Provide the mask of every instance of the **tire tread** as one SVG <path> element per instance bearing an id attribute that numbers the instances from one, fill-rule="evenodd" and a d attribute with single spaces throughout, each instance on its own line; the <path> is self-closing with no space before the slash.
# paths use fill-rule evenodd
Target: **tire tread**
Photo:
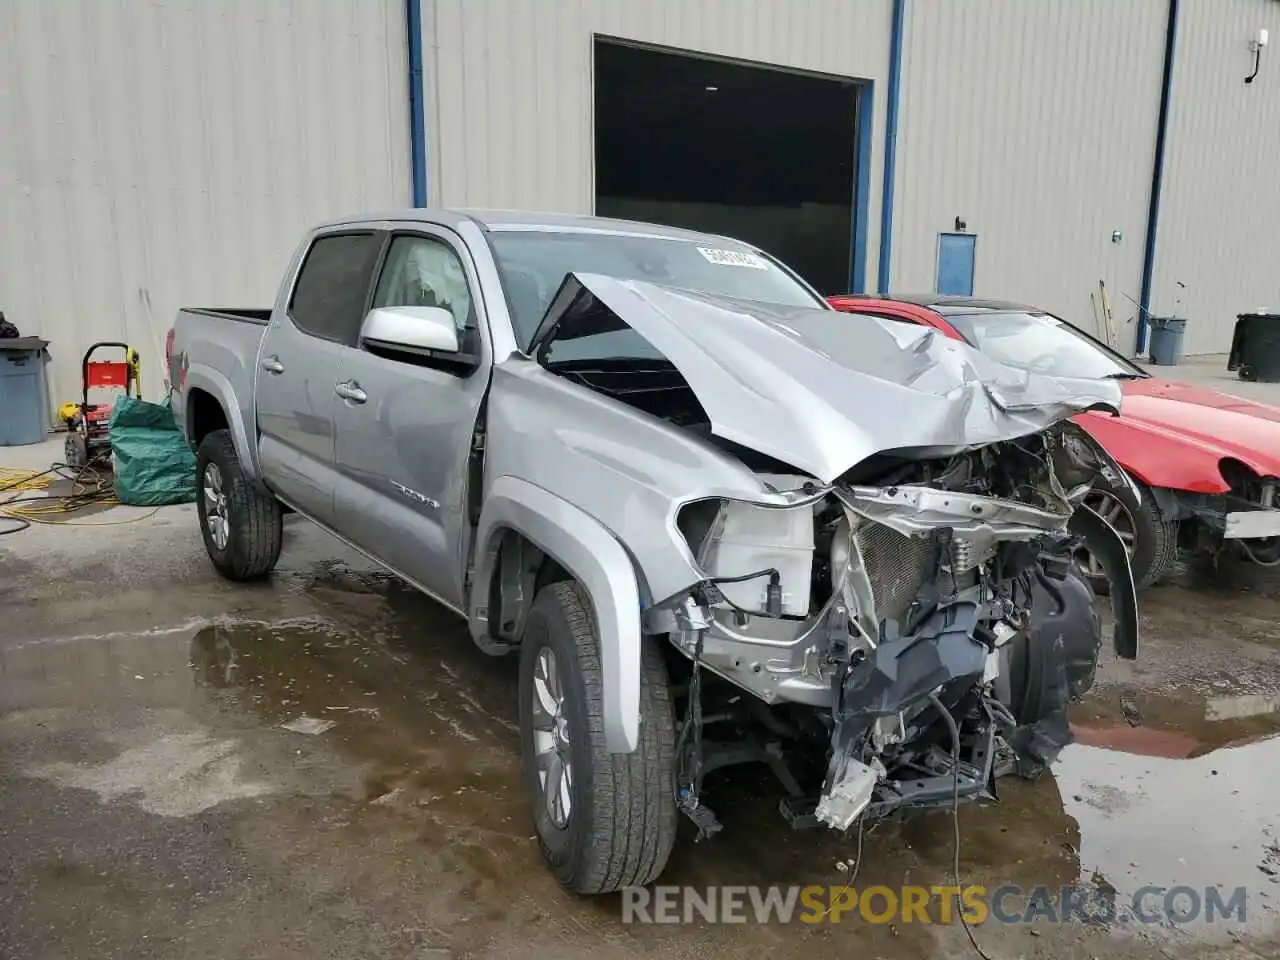
<path id="1" fill-rule="evenodd" d="M 283 517 L 279 501 L 257 485 L 244 474 L 229 431 L 221 429 L 210 432 L 201 442 L 197 457 L 197 477 L 202 478 L 205 464 L 211 461 L 217 464 L 222 475 L 228 503 L 231 530 L 227 548 L 219 555 L 203 525 L 203 507 L 201 503 L 202 531 L 211 560 L 223 576 L 236 582 L 258 579 L 268 574 L 275 566 L 280 556 L 283 538 Z M 198 479 L 197 497 L 203 497 L 203 493 Z"/>
<path id="2" fill-rule="evenodd" d="M 1179 555 L 1179 525 L 1177 520 L 1168 520 L 1153 510 L 1152 524 L 1153 528 L 1153 550 L 1151 563 L 1139 582 L 1135 586 L 1139 589 L 1158 584 L 1172 572 Z"/>
<path id="3" fill-rule="evenodd" d="M 640 739 L 636 750 L 629 754 L 609 754 L 605 741 L 602 674 L 594 613 L 577 582 L 561 581 L 544 587 L 569 628 L 586 691 L 586 701 L 582 706 L 592 754 L 591 830 L 583 839 L 581 854 L 566 885 L 578 893 L 587 895 L 605 893 L 654 881 L 665 866 L 673 846 L 677 827 L 674 788 L 675 727 L 665 665 L 655 643 L 645 640 L 641 658 Z"/>

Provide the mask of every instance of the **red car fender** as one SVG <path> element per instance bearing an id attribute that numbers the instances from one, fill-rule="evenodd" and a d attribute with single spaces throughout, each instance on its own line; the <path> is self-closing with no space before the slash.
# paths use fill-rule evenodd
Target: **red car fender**
<path id="1" fill-rule="evenodd" d="M 1149 423 L 1139 423 L 1100 412 L 1090 412 L 1074 418 L 1126 471 L 1147 486 L 1200 493 L 1219 494 L 1229 492 L 1230 488 L 1223 478 L 1218 465 L 1223 452 L 1185 436 L 1166 431 Z"/>

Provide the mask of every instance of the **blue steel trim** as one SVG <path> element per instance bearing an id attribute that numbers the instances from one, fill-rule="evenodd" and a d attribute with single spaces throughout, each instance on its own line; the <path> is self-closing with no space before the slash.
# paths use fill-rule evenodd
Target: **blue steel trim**
<path id="1" fill-rule="evenodd" d="M 878 267 L 878 291 L 883 294 L 889 290 L 893 221 L 897 131 L 898 121 L 900 82 L 905 0 L 894 0 L 893 4 L 887 101 L 879 260 Z"/>
<path id="2" fill-rule="evenodd" d="M 409 91 L 412 185 L 413 207 L 426 207 L 428 198 L 427 147 L 424 111 L 421 6 L 421 0 L 406 0 L 409 77 Z"/>
<path id="3" fill-rule="evenodd" d="M 851 274 L 851 290 L 855 293 L 866 293 L 867 251 L 867 233 L 872 155 L 874 83 L 868 82 L 860 85 L 857 109 L 858 129 L 858 144 L 855 174 L 855 204 L 852 221 Z"/>
<path id="4" fill-rule="evenodd" d="M 1157 237 L 1163 177 L 1166 139 L 1171 97 L 1180 0 L 1169 0 L 1161 95 L 1155 147 L 1138 317 L 1135 354 L 1140 356 L 1146 351 L 1149 332 L 1150 302 L 1157 247 Z"/>

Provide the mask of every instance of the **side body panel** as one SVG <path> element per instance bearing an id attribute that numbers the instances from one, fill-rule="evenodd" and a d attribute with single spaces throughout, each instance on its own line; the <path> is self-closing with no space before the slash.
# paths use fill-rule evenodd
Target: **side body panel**
<path id="1" fill-rule="evenodd" d="M 256 397 L 260 468 L 263 480 L 286 501 L 322 523 L 333 525 L 334 459 L 334 417 L 341 345 L 302 334 L 278 310 L 262 342 Z"/>
<path id="2" fill-rule="evenodd" d="M 204 391 L 217 401 L 225 414 L 241 462 L 249 476 L 258 477 L 256 433 L 253 416 L 256 361 L 260 343 L 267 329 L 265 325 L 204 310 L 181 310 L 175 318 L 173 356 L 179 379 L 173 383 L 174 399 L 171 405 L 175 418 L 189 437 L 193 391 Z"/>
<path id="3" fill-rule="evenodd" d="M 784 501 L 767 493 L 763 483 L 743 465 L 697 437 L 549 373 L 533 361 L 514 358 L 495 367 L 488 408 L 488 452 L 486 462 L 486 496 L 500 477 L 518 477 L 575 505 L 607 527 L 626 547 L 638 568 L 645 603 L 660 603 L 703 578 L 674 523 L 682 503 L 712 497 L 748 498 L 759 502 Z"/>
<path id="4" fill-rule="evenodd" d="M 299 242 L 281 282 L 268 331 L 261 344 L 256 365 L 255 419 L 258 435 L 260 469 L 264 482 L 287 502 L 326 526 L 337 528 L 334 504 L 335 476 L 335 414 L 338 403 L 339 363 L 346 348 L 342 342 L 305 333 L 291 318 L 290 303 L 313 244 L 325 234 L 349 232 L 380 231 L 376 224 L 358 224 L 354 230 L 334 230 L 330 224 L 313 229 Z"/>
<path id="5" fill-rule="evenodd" d="M 513 357 L 495 367 L 488 402 L 484 504 L 477 533 L 475 570 L 469 607 L 472 634 L 481 645 L 489 629 L 489 591 L 503 531 L 517 531 L 555 559 L 587 588 L 597 619 L 604 676 L 606 737 L 611 752 L 631 752 L 636 744 L 642 617 L 647 606 L 665 600 L 703 578 L 674 522 L 681 503 L 715 495 L 769 501 L 776 499 L 748 469 L 698 438 L 552 374 L 528 359 Z"/>
<path id="6" fill-rule="evenodd" d="M 467 460 L 477 412 L 484 397 L 486 378 L 479 370 L 464 379 L 439 370 L 413 366 L 355 349 L 346 349 L 335 377 L 368 397 L 363 403 L 335 399 L 336 463 L 332 481 L 336 527 L 362 548 L 414 579 L 446 603 L 458 607 L 463 601 L 464 540 Z"/>
<path id="7" fill-rule="evenodd" d="M 641 605 L 635 570 L 625 549 L 603 525 L 566 500 L 524 480 L 504 475 L 492 483 L 476 533 L 485 558 L 477 582 L 487 584 L 495 548 L 504 529 L 516 529 L 546 553 L 554 557 L 588 591 L 601 640 L 600 652 L 603 687 L 603 706 L 606 743 L 612 753 L 632 753 L 638 744 L 641 647 Z M 473 636 L 481 634 L 488 628 L 487 590 L 474 593 L 470 611 Z"/>
<path id="8" fill-rule="evenodd" d="M 343 349 L 338 379 L 362 393 L 364 400 L 338 399 L 335 404 L 336 441 L 335 506 L 336 526 L 354 542 L 413 579 L 446 604 L 460 609 L 466 602 L 464 581 L 470 533 L 467 514 L 467 467 L 476 420 L 487 391 L 492 354 L 489 321 L 476 268 L 469 251 L 456 233 L 443 227 L 421 224 L 402 230 L 390 226 L 394 234 L 445 242 L 460 257 L 476 311 L 480 353 L 479 366 L 466 373 L 379 356 L 359 346 Z"/>

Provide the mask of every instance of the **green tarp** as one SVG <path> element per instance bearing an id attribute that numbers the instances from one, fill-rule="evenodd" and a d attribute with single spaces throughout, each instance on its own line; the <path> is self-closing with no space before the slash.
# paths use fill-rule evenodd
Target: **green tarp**
<path id="1" fill-rule="evenodd" d="M 148 506 L 192 502 L 196 495 L 196 468 L 195 459 L 168 406 L 122 396 L 115 401 L 109 424 L 109 438 L 114 460 L 116 497 L 123 503 Z"/>

